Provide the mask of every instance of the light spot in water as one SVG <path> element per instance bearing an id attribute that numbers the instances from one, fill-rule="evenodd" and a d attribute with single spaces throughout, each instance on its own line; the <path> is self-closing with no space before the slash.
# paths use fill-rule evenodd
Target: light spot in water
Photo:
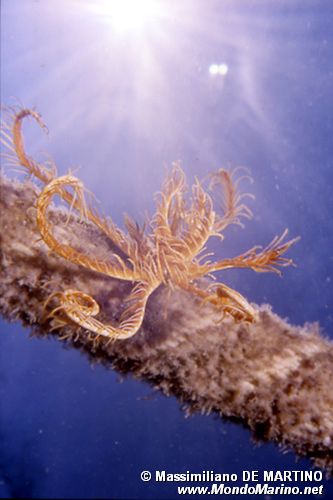
<path id="1" fill-rule="evenodd" d="M 209 67 L 209 73 L 213 76 L 225 76 L 228 72 L 228 65 L 225 63 L 218 64 L 216 63 L 212 63 Z"/>

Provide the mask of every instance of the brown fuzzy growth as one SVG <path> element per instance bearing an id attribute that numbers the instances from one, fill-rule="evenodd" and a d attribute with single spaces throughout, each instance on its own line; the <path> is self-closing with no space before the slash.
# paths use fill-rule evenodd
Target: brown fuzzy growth
<path id="1" fill-rule="evenodd" d="M 165 394 L 173 394 L 192 408 L 205 412 L 216 411 L 223 415 L 242 419 L 258 436 L 275 441 L 313 459 L 314 464 L 333 470 L 333 395 L 330 383 L 333 378 L 333 348 L 331 343 L 320 336 L 316 326 L 294 327 L 272 313 L 268 307 L 261 307 L 256 323 L 236 323 L 229 317 L 218 323 L 220 316 L 211 303 L 203 303 L 187 292 L 173 291 L 168 296 L 162 286 L 150 296 L 142 328 L 134 337 L 110 343 L 107 338 L 95 335 L 73 323 L 56 329 L 55 333 L 78 347 L 83 347 L 93 355 L 109 361 L 119 370 L 133 373 L 159 387 Z M 79 290 L 94 298 L 101 307 L 100 321 L 111 319 L 119 321 L 131 287 L 129 282 L 119 281 L 69 262 L 49 250 L 42 240 L 36 222 L 36 200 L 38 193 L 33 183 L 20 183 L 1 178 L 0 211 L 1 215 L 0 238 L 0 311 L 6 318 L 37 326 L 40 333 L 47 332 L 55 325 L 55 318 L 42 322 L 48 312 L 57 304 L 56 296 L 50 300 L 45 311 L 44 305 L 50 294 L 68 289 Z M 63 211 L 50 208 L 48 216 L 61 240 L 75 248 L 102 260 L 108 252 L 113 251 L 106 235 L 90 223 L 80 221 L 73 215 L 69 216 Z"/>

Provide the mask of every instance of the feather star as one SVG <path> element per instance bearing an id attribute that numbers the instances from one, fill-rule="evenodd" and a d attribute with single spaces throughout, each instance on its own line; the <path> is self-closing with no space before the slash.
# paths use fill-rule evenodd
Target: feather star
<path id="1" fill-rule="evenodd" d="M 223 240 L 223 231 L 231 224 L 241 224 L 241 218 L 251 218 L 252 213 L 243 201 L 249 193 L 239 193 L 238 184 L 246 175 L 235 179 L 236 169 L 232 172 L 222 169 L 210 175 L 207 191 L 203 187 L 203 183 L 196 179 L 192 187 L 192 195 L 189 201 L 186 197 L 187 189 L 184 172 L 179 164 L 175 163 L 157 195 L 156 212 L 147 225 L 142 227 L 129 217 L 125 216 L 126 233 L 112 222 L 99 216 L 97 211 L 86 204 L 83 183 L 71 174 L 58 177 L 55 165 L 42 164 L 29 157 L 25 151 L 22 132 L 22 121 L 27 117 L 32 117 L 42 128 L 47 129 L 37 111 L 24 108 L 10 112 L 9 118 L 1 123 L 1 142 L 8 148 L 7 159 L 12 164 L 19 165 L 42 182 L 43 187 L 37 199 L 37 223 L 42 239 L 51 251 L 73 263 L 117 279 L 131 282 L 133 287 L 126 301 L 126 307 L 117 325 L 102 323 L 98 318 L 99 306 L 93 297 L 77 290 L 64 290 L 52 294 L 45 305 L 52 299 L 56 299 L 58 306 L 49 314 L 57 319 L 56 328 L 73 322 L 89 331 L 112 340 L 129 338 L 138 332 L 143 321 L 148 297 L 161 285 L 183 289 L 198 296 L 202 301 L 211 303 L 221 314 L 221 319 L 226 315 L 233 317 L 235 321 L 254 322 L 257 316 L 256 310 L 242 295 L 225 284 L 214 282 L 212 273 L 231 268 L 247 268 L 259 272 L 270 272 L 281 273 L 279 267 L 291 265 L 292 260 L 282 256 L 299 238 L 285 241 L 288 230 L 284 231 L 281 236 L 275 237 L 266 248 L 256 246 L 241 255 L 212 262 L 206 258 L 214 254 L 204 254 L 209 238 L 216 236 Z M 47 214 L 49 206 L 55 194 L 59 196 L 73 209 L 99 228 L 113 243 L 120 253 L 110 252 L 106 260 L 99 260 L 83 253 L 57 240 Z M 218 191 L 220 196 L 219 213 L 214 210 L 212 197 L 210 193 Z M 207 275 L 211 280 L 202 280 Z"/>

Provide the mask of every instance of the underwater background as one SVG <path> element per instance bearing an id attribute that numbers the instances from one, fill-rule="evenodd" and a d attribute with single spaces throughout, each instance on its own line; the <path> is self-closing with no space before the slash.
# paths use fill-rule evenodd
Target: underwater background
<path id="1" fill-rule="evenodd" d="M 219 168 L 248 167 L 254 183 L 243 182 L 243 189 L 256 195 L 249 203 L 255 217 L 242 228 L 234 226 L 226 230 L 224 242 L 213 241 L 210 247 L 219 258 L 236 255 L 259 243 L 265 245 L 288 226 L 291 238 L 300 234 L 302 240 L 288 252 L 298 266 L 285 269 L 283 277 L 237 269 L 221 273 L 218 277 L 255 303 L 270 303 L 274 311 L 294 324 L 318 321 L 325 335 L 333 339 L 333 224 L 332 220 L 333 148 L 333 4 L 329 1 L 200 0 L 120 2 L 89 0 L 1 0 L 1 101 L 5 104 L 37 108 L 51 131 L 46 137 L 33 122 L 24 125 L 27 152 L 42 159 L 45 150 L 54 158 L 60 175 L 72 168 L 99 200 L 99 208 L 121 226 L 124 211 L 142 223 L 146 212 L 154 213 L 154 198 L 172 161 L 180 160 L 190 183 Z M 194 415 L 187 419 L 177 400 L 154 391 L 148 384 L 118 374 L 89 360 L 81 353 L 54 339 L 29 338 L 29 329 L 1 320 L 0 351 L 0 497 L 129 498 L 177 498 L 176 483 L 145 483 L 140 480 L 141 470 L 178 472 L 210 470 L 241 474 L 243 470 L 310 470 L 311 464 L 305 459 L 296 461 L 294 453 L 284 454 L 274 444 L 254 443 L 249 431 L 238 424 L 213 416 Z M 325 498 L 333 498 L 333 480 L 324 481 Z"/>

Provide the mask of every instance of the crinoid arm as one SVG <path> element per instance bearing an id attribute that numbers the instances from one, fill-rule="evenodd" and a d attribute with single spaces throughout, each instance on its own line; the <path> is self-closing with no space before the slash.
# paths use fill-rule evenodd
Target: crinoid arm
<path id="1" fill-rule="evenodd" d="M 213 210 L 213 205 L 211 197 L 206 193 L 198 179 L 197 178 L 192 188 L 192 204 L 189 210 L 185 214 L 184 218 L 186 225 L 186 229 L 182 238 L 186 246 L 189 250 L 189 257 L 192 259 L 201 252 L 211 235 L 214 234 L 215 213 Z"/>
<path id="2" fill-rule="evenodd" d="M 7 114 L 7 119 L 2 117 L 1 124 L 1 142 L 9 151 L 7 158 L 12 165 L 17 166 L 21 166 L 25 168 L 27 172 L 33 175 L 42 182 L 46 184 L 56 177 L 56 169 L 54 164 L 52 164 L 52 169 L 36 161 L 27 154 L 24 145 L 24 141 L 22 131 L 22 125 L 24 118 L 32 117 L 47 134 L 48 130 L 39 113 L 31 109 L 23 108 L 16 112 L 9 109 L 5 108 L 3 112 Z"/>
<path id="3" fill-rule="evenodd" d="M 37 200 L 37 222 L 42 238 L 49 248 L 62 257 L 73 263 L 78 264 L 87 268 L 107 275 L 116 278 L 125 280 L 138 281 L 140 277 L 135 270 L 128 267 L 120 256 L 115 253 L 110 254 L 110 259 L 108 262 L 93 258 L 78 251 L 69 245 L 62 244 L 53 236 L 52 226 L 47 217 L 47 211 L 53 197 L 58 195 L 67 201 L 68 197 L 72 202 L 72 204 L 81 214 L 81 216 L 87 216 L 87 208 L 85 203 L 82 183 L 75 177 L 68 175 L 59 177 L 48 183 L 39 196 Z M 72 187 L 74 191 L 74 195 L 65 190 L 66 187 Z"/>
<path id="4" fill-rule="evenodd" d="M 165 239 L 177 241 L 177 236 L 181 233 L 183 216 L 185 208 L 184 194 L 187 188 L 185 182 L 185 176 L 183 171 L 178 163 L 174 163 L 170 174 L 168 175 L 163 183 L 161 191 L 157 195 L 158 199 L 156 212 L 152 221 L 152 224 L 154 228 L 154 235 L 156 240 L 165 240 Z"/>
<path id="5" fill-rule="evenodd" d="M 285 267 L 293 264 L 292 259 L 283 257 L 282 256 L 291 246 L 299 240 L 299 237 L 283 242 L 288 233 L 287 228 L 278 238 L 277 236 L 263 249 L 257 246 L 238 256 L 233 258 L 224 259 L 207 265 L 203 264 L 201 268 L 202 275 L 222 270 L 233 268 L 248 268 L 258 272 L 274 272 L 278 274 L 281 274 L 279 267 Z"/>
<path id="6" fill-rule="evenodd" d="M 114 326 L 109 324 L 104 324 L 95 317 L 99 312 L 99 307 L 96 301 L 90 296 L 80 291 L 70 290 L 54 293 L 47 302 L 56 297 L 59 301 L 59 305 L 51 311 L 47 318 L 55 317 L 55 324 L 54 328 L 67 324 L 68 320 L 100 336 L 108 338 L 109 340 L 126 339 L 136 334 L 140 327 L 144 317 L 147 300 L 154 289 L 155 288 L 144 283 L 138 283 L 133 289 L 126 301 L 129 305 L 122 314 L 118 325 Z"/>
<path id="7" fill-rule="evenodd" d="M 204 289 L 194 284 L 189 284 L 183 287 L 186 290 L 200 297 L 203 303 L 211 303 L 221 314 L 221 321 L 226 316 L 232 316 L 235 321 L 243 321 L 251 323 L 257 320 L 258 315 L 256 310 L 253 307 L 242 295 L 226 285 L 222 283 L 214 283 Z"/>
<path id="8" fill-rule="evenodd" d="M 161 192 L 157 193 L 158 199 L 156 212 L 151 222 L 153 233 L 152 237 L 155 247 L 157 272 L 163 281 L 166 276 L 173 277 L 173 269 L 176 269 L 178 264 L 184 260 L 184 256 L 188 254 L 188 249 L 184 244 L 180 236 L 182 231 L 185 207 L 184 194 L 186 190 L 185 179 L 184 173 L 179 164 L 175 163 L 171 172 L 163 183 Z"/>
<path id="9" fill-rule="evenodd" d="M 240 170 L 247 170 L 243 168 L 239 167 L 230 172 L 224 169 L 220 169 L 211 175 L 211 180 L 209 188 L 213 193 L 213 199 L 217 201 L 216 205 L 222 209 L 223 215 L 216 215 L 214 226 L 215 233 L 220 234 L 225 228 L 231 224 L 236 224 L 241 225 L 241 218 L 246 218 L 248 219 L 252 217 L 252 212 L 243 201 L 246 198 L 254 198 L 250 193 L 241 193 L 239 189 L 240 182 L 245 179 L 252 181 L 251 177 L 248 175 L 242 175 L 235 179 L 236 173 Z"/>

